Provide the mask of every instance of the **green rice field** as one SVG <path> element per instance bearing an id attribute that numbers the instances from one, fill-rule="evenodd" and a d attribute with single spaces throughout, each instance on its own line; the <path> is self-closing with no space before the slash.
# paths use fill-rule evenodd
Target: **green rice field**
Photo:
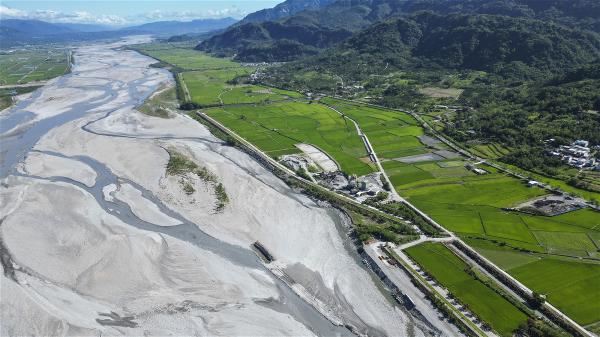
<path id="1" fill-rule="evenodd" d="M 207 109 L 205 112 L 219 121 L 275 158 L 281 154 L 297 153 L 301 152 L 294 145 L 300 143 L 307 143 L 317 146 L 329 155 L 338 163 L 342 170 L 350 174 L 364 175 L 374 171 L 373 167 L 361 159 L 367 156 L 365 148 L 355 129 L 354 125 L 340 116 L 334 111 L 322 105 L 291 101 L 289 102 L 280 102 L 264 105 L 227 106 L 220 108 Z"/>
<path id="2" fill-rule="evenodd" d="M 188 46 L 183 47 L 178 44 L 164 43 L 151 43 L 133 46 L 135 49 L 154 58 L 177 67 L 183 70 L 201 70 L 220 69 L 241 68 L 240 64 L 224 58 L 216 58 L 195 50 Z"/>
<path id="3" fill-rule="evenodd" d="M 302 98 L 303 96 L 296 92 L 289 91 L 253 85 L 244 85 L 227 88 L 224 92 L 221 93 L 221 98 L 224 104 L 236 104 L 259 103 L 263 103 L 291 98 Z"/>
<path id="4" fill-rule="evenodd" d="M 382 160 L 426 153 L 427 149 L 425 145 L 421 143 L 418 137 L 424 134 L 423 130 L 411 116 L 393 111 L 357 105 L 329 98 L 323 98 L 322 102 L 335 108 L 357 122 L 368 137 L 371 143 L 376 150 L 378 157 Z"/>
<path id="5" fill-rule="evenodd" d="M 247 75 L 254 71 L 254 67 L 245 67 L 228 59 L 216 58 L 195 50 L 187 46 L 179 46 L 179 44 L 152 43 L 135 46 L 135 49 L 159 60 L 177 67 L 190 94 L 192 102 L 204 106 L 208 106 L 224 104 L 236 104 L 259 103 L 281 100 L 289 98 L 301 98 L 301 93 L 253 85 L 238 85 L 231 83 L 235 78 Z"/>
<path id="6" fill-rule="evenodd" d="M 465 168 L 466 162 L 463 158 L 427 160 L 410 163 L 401 162 L 392 156 L 383 156 L 382 164 L 398 193 L 445 227 L 461 236 L 492 261 L 511 273 L 524 284 L 536 290 L 548 290 L 543 286 L 538 285 L 532 274 L 524 271 L 530 266 L 554 266 L 558 257 L 568 260 L 567 265 L 576 268 L 581 263 L 583 272 L 597 269 L 596 265 L 590 266 L 578 258 L 587 258 L 600 263 L 600 212 L 589 209 L 583 209 L 552 217 L 530 215 L 506 210 L 523 202 L 546 194 L 545 189 L 527 187 L 525 183 L 485 165 L 477 165 L 489 173 L 482 175 L 477 175 Z M 412 117 L 406 114 L 398 119 L 407 123 L 384 121 L 373 116 L 382 114 L 380 109 L 334 100 L 325 101 L 368 127 L 363 130 L 372 139 L 377 139 L 380 135 L 405 129 L 402 135 L 421 135 L 420 127 L 411 122 Z M 584 323 L 600 321 L 600 310 L 593 310 L 572 292 L 599 297 L 600 286 L 588 281 L 577 281 L 577 288 L 558 288 L 548 295 L 549 300 L 579 322 Z M 439 144 L 422 144 L 418 148 L 414 142 L 406 142 L 400 138 L 387 142 L 371 141 L 376 152 L 410 155 L 434 151 L 439 148 Z M 480 147 L 479 151 L 494 151 L 496 155 L 505 150 L 486 145 Z M 565 276 L 549 272 L 544 275 L 550 281 L 558 281 Z M 401 112 L 391 111 L 382 115 L 390 117 L 402 115 Z"/>
<path id="7" fill-rule="evenodd" d="M 512 332 L 527 320 L 527 315 L 503 297 L 482 282 L 464 271 L 470 267 L 442 244 L 434 243 L 426 243 L 406 249 L 406 253 L 455 296 L 459 301 L 467 306 L 474 313 L 487 323 L 502 336 L 512 336 Z"/>
<path id="8" fill-rule="evenodd" d="M 191 97 L 192 102 L 202 105 L 214 105 L 221 104 L 221 95 L 227 93 L 227 91 L 231 86 L 227 82 L 241 75 L 247 75 L 250 71 L 250 69 L 242 68 L 230 68 L 232 69 L 220 70 L 188 71 L 183 73 L 183 79 Z"/>
<path id="9" fill-rule="evenodd" d="M 598 311 L 598 303 L 600 303 L 600 287 L 597 282 L 600 278 L 600 261 L 585 260 L 563 257 L 521 252 L 483 240 L 467 239 L 467 243 L 519 280 L 532 289 L 547 296 L 548 301 L 580 324 L 585 325 L 600 321 L 600 315 Z M 560 240 L 563 245 L 565 240 Z"/>

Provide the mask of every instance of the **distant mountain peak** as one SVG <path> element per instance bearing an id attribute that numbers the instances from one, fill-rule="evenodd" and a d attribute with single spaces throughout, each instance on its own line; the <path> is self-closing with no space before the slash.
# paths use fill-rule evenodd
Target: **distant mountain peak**
<path id="1" fill-rule="evenodd" d="M 271 8 L 263 9 L 248 15 L 241 20 L 240 23 L 261 22 L 278 20 L 290 16 L 302 11 L 312 9 L 317 9 L 328 5 L 334 2 L 336 0 L 287 0 Z"/>

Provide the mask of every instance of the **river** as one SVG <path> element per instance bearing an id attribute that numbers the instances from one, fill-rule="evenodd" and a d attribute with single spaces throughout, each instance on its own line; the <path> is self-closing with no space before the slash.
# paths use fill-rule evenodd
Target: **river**
<path id="1" fill-rule="evenodd" d="M 215 138 L 203 126 L 181 114 L 167 120 L 143 115 L 134 109 L 161 87 L 174 85 L 169 72 L 149 66 L 156 61 L 120 47 L 143 41 L 139 36 L 123 41 L 78 47 L 71 73 L 53 80 L 0 114 L 0 222 L 0 244 L 4 274 L 2 281 L 2 333 L 8 335 L 97 335 L 101 334 L 146 335 L 184 334 L 239 335 L 308 335 L 331 336 L 354 335 L 348 328 L 365 335 L 423 335 L 405 314 L 385 298 L 348 244 L 337 211 L 319 206 L 291 190 L 250 157 Z M 215 212 L 210 206 L 215 197 L 202 181 L 193 181 L 198 187 L 192 196 L 182 192 L 178 178 L 165 175 L 168 148 L 185 154 L 218 175 L 231 199 L 223 212 Z M 140 205 L 150 205 L 178 224 L 168 225 L 135 214 Z M 256 239 L 267 246 L 278 260 L 266 266 L 249 247 Z M 139 198 L 126 202 L 120 187 L 127 184 L 139 192 Z M 283 272 L 287 283 L 274 275 Z"/>

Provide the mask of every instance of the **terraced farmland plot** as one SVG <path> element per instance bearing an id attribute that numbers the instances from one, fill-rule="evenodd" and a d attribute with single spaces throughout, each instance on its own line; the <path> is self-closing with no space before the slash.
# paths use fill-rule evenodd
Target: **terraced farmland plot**
<path id="1" fill-rule="evenodd" d="M 511 336 L 514 330 L 527 319 L 526 314 L 521 311 L 504 298 L 483 283 L 465 272 L 469 266 L 442 244 L 434 243 L 426 243 L 406 249 L 406 253 L 420 265 L 441 284 L 445 287 L 463 303 L 467 305 L 476 314 L 491 325 L 493 329 L 503 336 Z"/>
<path id="2" fill-rule="evenodd" d="M 294 144 L 303 143 L 315 145 L 333 158 L 340 166 L 342 170 L 350 174 L 364 175 L 374 171 L 373 167 L 360 159 L 367 156 L 365 148 L 353 125 L 330 109 L 322 105 L 299 102 L 280 102 L 267 105 L 228 106 L 223 108 L 207 109 L 207 113 L 265 151 L 279 154 L 286 150 L 293 154 L 301 152 L 295 148 Z"/>
<path id="3" fill-rule="evenodd" d="M 486 144 L 478 145 L 471 147 L 471 151 L 480 156 L 487 158 L 496 159 L 501 157 L 507 154 L 510 150 L 502 145 L 493 143 L 494 144 Z"/>

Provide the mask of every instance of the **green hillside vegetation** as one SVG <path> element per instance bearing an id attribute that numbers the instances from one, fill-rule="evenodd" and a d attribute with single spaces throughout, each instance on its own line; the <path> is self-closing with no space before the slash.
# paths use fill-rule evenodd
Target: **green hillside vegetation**
<path id="1" fill-rule="evenodd" d="M 502 336 L 512 336 L 514 331 L 527 320 L 527 315 L 484 283 L 472 276 L 469 266 L 442 244 L 432 243 L 426 243 L 406 249 L 406 253 L 421 266 L 442 285 L 448 289 L 457 299 L 488 324 Z"/>
<path id="2" fill-rule="evenodd" d="M 568 171 L 557 159 L 545 155 L 543 140 L 551 138 L 557 139 L 558 144 L 565 144 L 577 139 L 587 139 L 593 144 L 600 144 L 600 115 L 595 112 L 600 110 L 600 79 L 597 75 L 600 63 L 593 63 L 543 82 L 526 83 L 515 87 L 499 88 L 492 90 L 486 85 L 474 86 L 464 91 L 460 101 L 476 108 L 471 111 L 458 111 L 454 117 L 452 125 L 446 124 L 443 130 L 457 140 L 463 142 L 486 141 L 494 141 L 514 150 L 500 157 L 502 160 L 520 167 L 567 180 L 577 172 Z M 466 130 L 474 130 L 476 133 L 467 133 Z M 595 189 L 600 190 L 600 185 Z"/>
<path id="3" fill-rule="evenodd" d="M 231 55 L 236 54 L 236 58 L 248 62 L 273 61 L 287 61 L 296 59 L 300 56 L 317 54 L 319 48 L 326 48 L 350 36 L 350 31 L 338 29 L 314 29 L 313 26 L 286 24 L 278 22 L 265 22 L 263 23 L 251 23 L 233 27 L 221 34 L 214 36 L 198 45 L 197 49 L 219 55 Z"/>
<path id="4" fill-rule="evenodd" d="M 600 31 L 600 6 L 593 0 L 578 0 L 572 1 L 564 0 L 546 1 L 524 0 L 503 1 L 467 0 L 363 0 L 359 1 L 335 1 L 325 6 L 321 5 L 311 9 L 268 18 L 256 13 L 263 19 L 257 20 L 244 20 L 240 23 L 198 45 L 198 49 L 222 55 L 235 55 L 241 61 L 286 61 L 308 55 L 315 55 L 319 49 L 330 46 L 347 38 L 351 32 L 357 32 L 375 23 L 400 15 L 408 16 L 423 10 L 446 15 L 452 13 L 500 15 L 528 19 L 537 19 L 547 22 L 553 22 L 567 26 Z M 539 39 L 538 46 L 548 42 Z M 281 46 L 287 46 L 288 50 L 282 50 Z M 535 44 L 525 45 L 528 49 Z"/>
<path id="5" fill-rule="evenodd" d="M 438 71 L 445 69 L 460 69 L 483 70 L 504 76 L 522 79 L 541 77 L 545 72 L 574 68 L 595 60 L 600 52 L 600 39 L 597 34 L 568 28 L 549 22 L 505 16 L 462 14 L 441 15 L 428 12 L 378 23 L 356 34 L 338 47 L 329 50 L 320 55 L 288 66 L 290 71 L 308 67 L 317 67 L 353 80 L 363 80 L 373 74 L 389 74 L 396 70 L 414 69 L 419 72 L 423 67 Z"/>

